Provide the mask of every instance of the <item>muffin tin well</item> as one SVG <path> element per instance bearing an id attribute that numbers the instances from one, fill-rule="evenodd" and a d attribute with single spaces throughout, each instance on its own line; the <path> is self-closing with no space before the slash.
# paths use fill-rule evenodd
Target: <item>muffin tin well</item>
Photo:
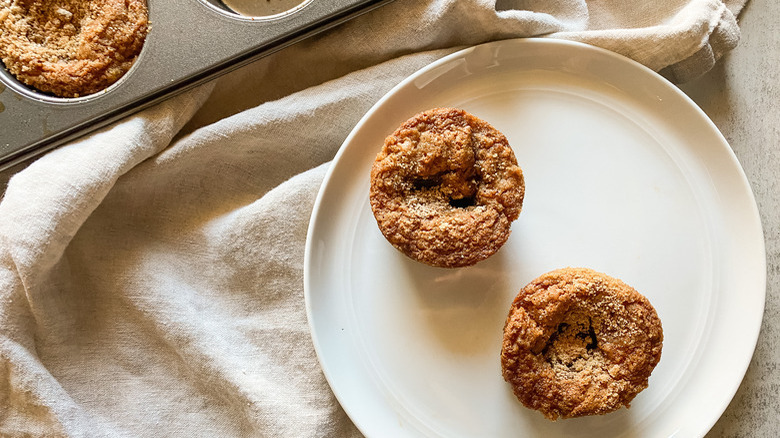
<path id="1" fill-rule="evenodd" d="M 258 9 L 248 12 L 231 9 L 228 5 L 251 4 L 251 0 L 191 0 L 179 2 L 160 0 L 147 0 L 151 27 L 140 55 L 131 69 L 115 83 L 98 93 L 76 98 L 61 98 L 40 92 L 18 81 L 0 63 L 0 115 L 0 170 L 48 150 L 231 70 L 391 1 L 385 0 L 278 0 L 283 10 L 273 9 L 266 16 Z"/>
<path id="2" fill-rule="evenodd" d="M 244 17 L 252 17 L 257 18 L 272 17 L 284 14 L 293 13 L 298 9 L 311 2 L 311 0 L 202 0 L 207 3 L 216 7 L 222 11 Z"/>

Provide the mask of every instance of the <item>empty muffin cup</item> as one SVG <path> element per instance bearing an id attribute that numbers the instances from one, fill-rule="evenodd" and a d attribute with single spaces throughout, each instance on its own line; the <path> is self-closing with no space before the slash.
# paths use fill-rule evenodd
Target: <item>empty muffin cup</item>
<path id="1" fill-rule="evenodd" d="M 232 15 L 250 18 L 269 18 L 290 13 L 301 8 L 312 0 L 205 0 L 208 4 Z"/>

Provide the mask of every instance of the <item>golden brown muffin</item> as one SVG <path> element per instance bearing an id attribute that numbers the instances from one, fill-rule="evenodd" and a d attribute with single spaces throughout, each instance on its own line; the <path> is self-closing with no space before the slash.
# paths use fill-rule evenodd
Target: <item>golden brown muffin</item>
<path id="1" fill-rule="evenodd" d="M 629 404 L 637 394 L 648 386 L 648 379 L 661 356 L 663 337 L 661 322 L 649 300 L 620 280 L 586 268 L 563 268 L 540 276 L 525 287 L 514 300 L 505 325 L 501 361 L 504 379 L 511 385 L 515 395 L 526 407 L 537 410 L 551 420 L 609 413 Z"/>
<path id="2" fill-rule="evenodd" d="M 146 36 L 148 27 L 146 0 L 98 0 L 94 1 L 76 0 L 0 0 L 0 56 L 7 70 L 23 83 L 61 97 L 76 97 L 91 94 L 104 89 L 116 81 L 130 69 L 140 52 Z"/>
<path id="3" fill-rule="evenodd" d="M 381 232 L 394 247 L 413 259 L 433 266 L 453 268 L 472 265 L 494 254 L 508 239 L 511 225 L 521 211 L 525 188 L 523 174 L 505 136 L 486 122 L 460 109 L 436 108 L 417 115 L 407 121 L 388 137 L 371 170 L 370 203 Z"/>

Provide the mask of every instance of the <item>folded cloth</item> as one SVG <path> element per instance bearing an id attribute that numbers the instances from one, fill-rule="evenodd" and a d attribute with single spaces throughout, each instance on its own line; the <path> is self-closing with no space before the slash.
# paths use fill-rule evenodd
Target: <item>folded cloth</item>
<path id="1" fill-rule="evenodd" d="M 738 39 L 737 14 L 745 1 L 673 0 L 640 3 L 617 0 L 397 0 L 322 35 L 286 49 L 42 157 L 12 178 L 0 206 L 0 436 L 130 437 L 145 436 L 360 436 L 333 396 L 319 368 L 307 326 L 302 286 L 304 244 L 311 208 L 328 163 L 355 123 L 384 93 L 412 72 L 461 47 L 502 38 L 540 36 L 582 41 L 619 52 L 681 81 L 705 72 L 721 54 L 734 47 Z"/>

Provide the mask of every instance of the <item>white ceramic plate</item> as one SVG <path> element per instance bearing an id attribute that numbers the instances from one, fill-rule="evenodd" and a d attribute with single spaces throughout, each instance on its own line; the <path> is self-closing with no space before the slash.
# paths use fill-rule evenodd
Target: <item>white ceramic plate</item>
<path id="1" fill-rule="evenodd" d="M 316 201 L 308 236 L 305 265 L 306 304 L 315 346 L 325 374 L 341 405 L 366 436 L 517 437 L 691 437 L 704 435 L 723 412 L 738 387 L 752 355 L 762 319 L 765 290 L 765 256 L 761 226 L 753 195 L 737 160 L 722 135 L 692 101 L 657 74 L 619 55 L 581 44 L 549 40 L 508 40 L 469 48 L 429 65 L 397 86 L 368 112 L 345 142 L 332 165 Z M 501 375 L 499 357 L 503 324 L 512 299 L 525 284 L 542 273 L 564 266 L 585 266 L 619 277 L 651 299 L 663 323 L 665 339 L 662 357 L 647 387 L 630 407 L 605 416 L 551 422 L 517 402 Z M 369 169 L 385 138 L 402 122 L 420 111 L 441 106 L 460 107 L 486 120 L 507 135 L 526 177 L 526 195 L 523 210 L 506 245 L 494 256 L 472 267 L 453 270 L 432 268 L 410 260 L 389 245 L 378 230 L 368 202 Z"/>

